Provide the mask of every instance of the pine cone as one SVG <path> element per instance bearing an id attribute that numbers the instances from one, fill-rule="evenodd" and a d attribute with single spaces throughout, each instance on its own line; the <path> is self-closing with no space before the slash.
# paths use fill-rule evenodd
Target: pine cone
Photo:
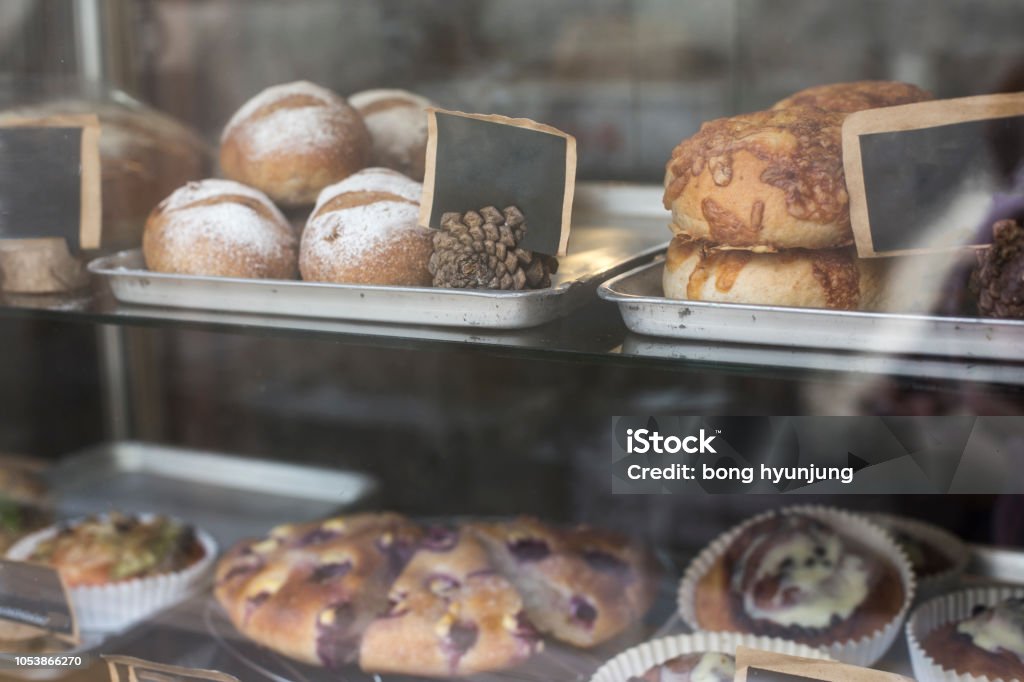
<path id="1" fill-rule="evenodd" d="M 527 230 L 523 214 L 516 207 L 512 206 L 500 211 L 493 206 L 461 214 L 453 212 L 443 214 L 441 228 L 433 237 L 434 250 L 429 261 L 429 268 L 435 287 L 513 290 L 546 288 L 551 285 L 550 275 L 557 271 L 557 258 L 518 248 Z"/>
<path id="2" fill-rule="evenodd" d="M 1024 229 L 1014 220 L 1001 220 L 993 226 L 994 241 L 990 247 L 978 252 L 978 267 L 975 272 L 974 285 L 978 293 L 978 306 L 980 314 L 985 317 L 1013 319 L 1024 319 Z"/>

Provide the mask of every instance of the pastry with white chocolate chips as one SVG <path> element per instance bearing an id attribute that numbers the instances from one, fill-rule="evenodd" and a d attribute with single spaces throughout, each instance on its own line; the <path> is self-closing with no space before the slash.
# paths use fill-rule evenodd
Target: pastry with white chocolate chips
<path id="1" fill-rule="evenodd" d="M 233 548 L 218 564 L 214 594 L 238 630 L 256 642 L 305 663 L 333 668 L 356 660 L 363 631 L 388 605 L 388 590 L 412 554 L 422 531 L 398 514 L 383 513 L 334 518 L 319 522 L 281 526 L 272 530 L 268 538 L 244 542 Z"/>
<path id="2" fill-rule="evenodd" d="M 889 559 L 860 544 L 823 520 L 796 512 L 772 515 L 745 528 L 698 583 L 695 598 L 695 617 L 702 630 L 728 631 L 783 638 L 812 646 L 826 646 L 838 642 L 855 640 L 874 634 L 893 620 L 903 608 L 905 591 L 899 570 Z"/>
<path id="3" fill-rule="evenodd" d="M 521 598 L 509 581 L 496 571 L 480 542 L 464 529 L 430 528 L 415 555 L 390 590 L 390 607 L 387 613 L 373 622 L 366 631 L 361 646 L 360 665 L 366 671 L 440 676 L 458 676 L 513 667 L 527 659 L 542 648 L 543 643 L 525 615 Z"/>

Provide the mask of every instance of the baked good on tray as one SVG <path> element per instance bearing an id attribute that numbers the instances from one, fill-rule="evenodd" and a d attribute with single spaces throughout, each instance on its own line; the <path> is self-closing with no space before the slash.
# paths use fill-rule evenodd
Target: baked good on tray
<path id="1" fill-rule="evenodd" d="M 431 101 L 414 93 L 398 89 L 375 89 L 360 92 L 349 96 L 349 102 L 362 116 L 372 138 L 373 164 L 393 169 L 418 181 L 422 181 L 424 176 L 428 128 L 427 108 L 433 106 Z"/>
<path id="2" fill-rule="evenodd" d="M 655 581 L 645 553 L 617 535 L 588 528 L 556 529 L 534 520 L 423 527 L 394 513 L 368 513 L 276 528 L 266 539 L 241 542 L 222 559 L 216 571 L 215 595 L 236 627 L 252 640 L 299 661 L 334 668 L 357 661 L 365 672 L 443 677 L 512 668 L 542 649 L 539 630 L 569 643 L 588 646 L 604 641 L 636 623 L 652 602 Z"/>
<path id="3" fill-rule="evenodd" d="M 715 652 L 702 652 L 679 656 L 651 668 L 639 676 L 630 678 L 627 682 L 733 682 L 736 671 L 734 658 L 727 654 Z"/>
<path id="4" fill-rule="evenodd" d="M 206 558 L 206 550 L 191 527 L 164 516 L 140 517 L 115 512 L 60 525 L 55 533 L 36 544 L 26 559 L 51 565 L 56 568 L 69 588 L 103 585 L 181 571 Z"/>
<path id="5" fill-rule="evenodd" d="M 432 250 L 431 231 L 418 226 L 419 206 L 422 185 L 395 171 L 384 168 L 370 168 L 361 171 L 323 190 L 302 234 L 299 261 L 302 278 L 309 281 L 374 285 L 430 286 L 431 280 L 428 263 Z"/>
<path id="6" fill-rule="evenodd" d="M 878 259 L 859 259 L 853 247 L 814 250 L 792 249 L 776 253 L 759 253 L 747 250 L 725 249 L 677 235 L 669 245 L 662 280 L 664 295 L 672 299 L 764 305 L 822 308 L 841 310 L 877 310 L 883 302 L 886 264 Z"/>
<path id="7" fill-rule="evenodd" d="M 522 595 L 527 616 L 540 631 L 575 646 L 591 647 L 611 639 L 639 620 L 651 606 L 655 588 L 652 561 L 644 550 L 629 543 L 626 538 L 607 531 L 583 526 L 565 529 L 554 528 L 532 518 L 522 518 L 515 521 L 473 524 L 472 528 L 485 544 L 499 570 L 510 579 Z"/>
<path id="8" fill-rule="evenodd" d="M 526 660 L 543 646 L 539 636 L 525 616 L 522 600 L 510 582 L 495 570 L 480 541 L 466 529 L 438 528 L 429 529 L 418 550 L 390 590 L 390 607 L 386 614 L 371 623 L 364 635 L 360 650 L 360 665 L 368 671 L 453 676 L 510 668 Z"/>
<path id="9" fill-rule="evenodd" d="M 272 530 L 268 538 L 238 544 L 220 561 L 216 573 L 215 594 L 237 629 L 253 640 L 302 662 L 332 667 L 356 660 L 360 639 L 365 628 L 388 607 L 388 590 L 412 554 L 422 531 L 398 514 L 364 514 L 304 524 L 280 526 Z"/>
<path id="10" fill-rule="evenodd" d="M 1024 598 L 1008 598 L 992 605 L 976 605 L 970 618 L 949 623 L 932 631 L 922 643 L 926 653 L 941 667 L 963 675 L 984 676 L 991 680 L 1024 680 Z"/>
<path id="11" fill-rule="evenodd" d="M 245 103 L 229 120 L 221 136 L 220 163 L 224 176 L 260 189 L 278 203 L 287 206 L 311 206 L 322 189 L 367 166 L 372 154 L 370 135 L 360 115 L 346 100 L 327 89 L 305 80 L 267 88 Z"/>
<path id="12" fill-rule="evenodd" d="M 680 598 L 685 617 L 701 630 L 738 632 L 781 638 L 819 648 L 845 643 L 857 643 L 894 630 L 907 607 L 914 588 L 909 563 L 885 532 L 862 518 L 819 508 L 796 508 L 765 514 L 730 532 L 695 560 L 685 576 Z M 835 657 L 862 665 L 871 663 L 845 659 L 843 649 L 833 650 Z"/>
<path id="13" fill-rule="evenodd" d="M 913 84 L 895 81 L 875 81 L 869 80 L 813 86 L 800 91 L 776 103 L 772 108 L 777 109 L 806 106 L 816 107 L 829 111 L 844 113 L 851 113 L 862 110 L 914 103 L 933 99 L 931 93 Z"/>
<path id="14" fill-rule="evenodd" d="M 801 107 L 751 113 L 704 123 L 698 133 L 677 145 L 666 168 L 664 206 L 672 212 L 672 228 L 675 233 L 729 247 L 765 251 L 793 248 L 818 249 L 846 246 L 853 242 L 842 157 L 841 129 L 844 115 L 810 107 Z"/>
<path id="15" fill-rule="evenodd" d="M 154 208 L 146 222 L 143 240 L 143 254 L 147 268 L 157 272 L 196 275 L 255 278 L 285 279 L 294 278 L 297 267 L 297 240 L 293 230 L 276 206 L 260 191 L 230 180 L 209 179 L 189 183 L 175 191 Z"/>

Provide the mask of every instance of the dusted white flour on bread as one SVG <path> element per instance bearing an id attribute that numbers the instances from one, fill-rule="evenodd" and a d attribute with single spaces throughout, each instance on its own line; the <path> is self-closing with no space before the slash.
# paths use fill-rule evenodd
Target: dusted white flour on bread
<path id="1" fill-rule="evenodd" d="M 430 231 L 418 226 L 421 185 L 397 172 L 382 168 L 371 168 L 359 172 L 321 191 L 315 210 L 303 231 L 300 250 L 300 268 L 303 278 L 314 281 L 350 282 L 369 284 L 391 284 L 425 286 L 429 284 L 430 276 L 426 265 L 432 248 Z"/>
<path id="2" fill-rule="evenodd" d="M 325 213 L 309 223 L 304 234 L 303 246 L 311 251 L 311 255 L 324 258 L 332 258 L 332 253 L 343 252 L 347 258 L 355 260 L 371 253 L 381 245 L 393 239 L 402 237 L 401 233 L 420 229 L 417 224 L 419 210 L 417 205 L 392 201 L 379 201 L 373 203 Z"/>
<path id="3" fill-rule="evenodd" d="M 351 96 L 349 101 L 361 114 L 372 138 L 378 162 L 393 161 L 409 166 L 413 165 L 413 154 L 423 154 L 428 136 L 427 108 L 434 105 L 430 100 L 405 90 L 384 89 L 366 91 Z"/>
<path id="4" fill-rule="evenodd" d="M 341 194 L 352 192 L 382 192 L 392 194 L 414 202 L 419 203 L 422 192 L 422 184 L 411 179 L 393 170 L 385 168 L 369 168 L 356 173 L 341 181 L 322 190 L 318 198 L 314 211 L 314 215 L 325 204 Z"/>
<path id="5" fill-rule="evenodd" d="M 294 248 L 295 238 L 284 217 L 268 198 L 259 191 L 229 180 L 210 179 L 199 182 L 191 182 L 171 194 L 158 208 L 166 214 L 173 213 L 173 228 L 166 230 L 164 237 L 168 246 L 186 249 L 200 241 L 218 243 L 230 248 L 248 250 L 259 256 L 274 256 L 281 248 Z M 231 197 L 243 197 L 257 201 L 270 212 L 272 219 L 237 201 Z M 217 203 L 204 203 L 215 199 Z"/>
<path id="6" fill-rule="evenodd" d="M 306 81 L 301 81 L 267 88 L 245 103 L 230 119 L 222 134 L 222 142 L 231 134 L 237 133 L 244 141 L 247 151 L 256 158 L 275 153 L 306 153 L 328 148 L 337 143 L 337 131 L 361 124 L 360 116 L 345 100 L 326 89 Z M 268 113 L 261 112 L 292 97 L 306 97 L 314 101 L 298 106 L 285 106 Z"/>
<path id="7" fill-rule="evenodd" d="M 274 203 L 263 193 L 251 187 L 231 180 L 211 178 L 199 181 L 191 181 L 176 190 L 159 204 L 158 208 L 165 211 L 177 210 L 186 206 L 209 199 L 226 195 L 237 195 L 253 199 L 260 202 L 283 221 L 284 217 Z"/>

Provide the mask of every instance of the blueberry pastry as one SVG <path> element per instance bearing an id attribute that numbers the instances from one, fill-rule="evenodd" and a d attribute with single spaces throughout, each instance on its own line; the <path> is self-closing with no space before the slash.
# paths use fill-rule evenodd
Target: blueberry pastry
<path id="1" fill-rule="evenodd" d="M 726 654 L 713 652 L 703 652 L 679 656 L 649 669 L 642 676 L 630 678 L 629 682 L 732 682 L 735 677 L 735 662 L 732 656 Z"/>
<path id="2" fill-rule="evenodd" d="M 945 670 L 951 670 L 961 675 L 984 676 L 991 680 L 1024 680 L 1024 598 L 1011 598 L 987 607 L 983 605 L 975 607 L 973 615 L 969 618 L 956 622 L 949 623 L 931 632 L 922 643 L 925 652 Z"/>
<path id="3" fill-rule="evenodd" d="M 569 529 L 557 529 L 528 517 L 510 522 L 472 525 L 472 530 L 482 539 L 497 567 L 513 584 L 522 596 L 527 616 L 540 631 L 557 639 L 579 647 L 591 647 L 606 641 L 638 622 L 652 604 L 656 582 L 652 560 L 645 551 L 631 544 L 627 538 L 605 531 L 582 526 Z"/>
<path id="4" fill-rule="evenodd" d="M 890 560 L 844 534 L 842 530 L 817 517 L 794 512 L 773 514 L 744 528 L 698 582 L 694 597 L 695 619 L 702 630 L 729 631 L 784 638 L 817 647 L 870 636 L 888 625 L 901 612 L 905 599 L 905 590 L 899 569 Z"/>
<path id="5" fill-rule="evenodd" d="M 244 542 L 233 548 L 217 567 L 215 595 L 237 628 L 254 641 L 300 661 L 332 668 L 356 660 L 362 635 L 369 624 L 388 608 L 388 590 L 414 551 L 423 531 L 398 514 L 364 514 L 275 528 L 266 539 Z"/>
<path id="6" fill-rule="evenodd" d="M 524 613 L 522 600 L 510 582 L 497 572 L 482 545 L 471 533 L 459 529 L 435 528 L 428 531 L 418 550 L 390 590 L 390 607 L 386 615 L 374 621 L 366 631 L 361 645 L 360 666 L 367 672 L 438 676 L 458 676 L 509 668 L 522 662 L 541 649 L 542 642 Z"/>

